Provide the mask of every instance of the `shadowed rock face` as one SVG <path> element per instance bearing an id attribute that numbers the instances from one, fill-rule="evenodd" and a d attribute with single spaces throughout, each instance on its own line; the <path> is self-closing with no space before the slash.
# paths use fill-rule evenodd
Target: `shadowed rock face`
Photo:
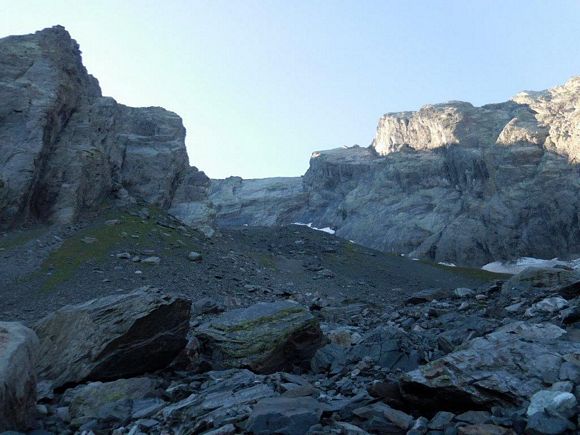
<path id="1" fill-rule="evenodd" d="M 33 331 L 18 322 L 0 322 L 0 431 L 5 431 L 18 429 L 24 431 L 33 427 L 35 418 L 36 396 L 36 375 L 35 366 L 37 355 L 38 339 Z"/>
<path id="2" fill-rule="evenodd" d="M 82 209 L 98 206 L 103 200 L 112 198 L 125 202 L 138 198 L 163 208 L 170 205 L 180 184 L 185 181 L 198 183 L 202 189 L 208 178 L 189 166 L 184 142 L 185 130 L 178 115 L 160 108 L 131 108 L 118 104 L 112 98 L 102 97 L 97 80 L 88 74 L 82 63 L 78 45 L 62 27 L 57 26 L 31 35 L 15 36 L 0 39 L 0 181 L 0 225 L 9 225 L 27 220 L 58 222 L 71 222 Z"/>

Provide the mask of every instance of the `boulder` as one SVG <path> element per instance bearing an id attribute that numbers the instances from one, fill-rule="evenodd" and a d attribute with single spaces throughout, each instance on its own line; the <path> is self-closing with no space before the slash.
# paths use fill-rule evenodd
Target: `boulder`
<path id="1" fill-rule="evenodd" d="M 421 344 L 417 338 L 401 329 L 391 326 L 382 326 L 368 332 L 359 343 L 351 347 L 347 355 L 351 361 L 357 361 L 366 357 L 371 359 L 377 364 L 390 370 L 394 370 L 399 369 L 403 371 L 409 371 L 417 368 L 422 359 L 422 355 Z"/>
<path id="2" fill-rule="evenodd" d="M 103 383 L 95 382 L 79 386 L 66 392 L 67 399 L 70 403 L 69 410 L 73 425 L 80 426 L 92 419 L 113 420 L 117 419 L 121 421 L 128 419 L 131 414 L 132 406 L 131 401 L 155 395 L 156 382 L 148 378 L 132 378 Z M 125 412 L 118 413 L 119 409 Z"/>
<path id="3" fill-rule="evenodd" d="M 111 380 L 140 374 L 166 367 L 187 343 L 186 337 L 189 325 L 191 302 L 186 298 L 164 294 L 156 290 L 140 289 L 129 294 L 110 296 L 93 300 L 79 305 L 66 306 L 42 319 L 35 327 L 40 340 L 40 353 L 42 357 L 39 363 L 39 374 L 42 379 L 53 380 L 55 388 L 91 380 Z"/>
<path id="4" fill-rule="evenodd" d="M 18 430 L 25 431 L 33 426 L 36 409 L 36 373 L 35 369 L 38 347 L 38 340 L 34 331 L 17 322 L 0 322 L 0 432 L 11 430 Z"/>
<path id="5" fill-rule="evenodd" d="M 532 297 L 549 293 L 555 293 L 561 290 L 573 287 L 575 283 L 580 282 L 580 272 L 574 270 L 570 270 L 555 268 L 547 268 L 529 267 L 512 277 L 503 284 L 501 292 L 502 299 L 507 300 L 516 297 Z"/>
<path id="6" fill-rule="evenodd" d="M 257 403 L 250 416 L 246 428 L 247 431 L 256 435 L 265 435 L 274 433 L 278 434 L 295 435 L 301 435 L 307 433 L 309 428 L 318 423 L 322 414 L 322 408 L 318 401 L 311 398 L 295 398 L 277 397 L 262 400 Z"/>
<path id="7" fill-rule="evenodd" d="M 574 415 L 577 405 L 577 401 L 575 396 L 569 392 L 546 390 L 542 390 L 537 392 L 531 397 L 530 404 L 527 409 L 526 415 L 531 416 L 537 413 L 546 411 L 549 413 L 554 413 L 568 418 Z"/>
<path id="8" fill-rule="evenodd" d="M 323 338 L 318 322 L 306 308 L 291 301 L 280 301 L 271 303 L 259 303 L 248 307 L 227 312 L 200 326 L 194 333 L 200 343 L 200 352 L 204 360 L 216 369 L 246 367 L 258 373 L 266 373 L 290 369 L 295 365 L 308 365 L 310 359 L 321 345 Z"/>
<path id="9" fill-rule="evenodd" d="M 561 366 L 567 361 L 577 363 L 577 355 L 580 351 L 580 343 L 567 340 L 566 331 L 551 323 L 529 324 L 522 322 L 513 322 L 485 336 L 472 340 L 458 350 L 402 376 L 400 382 L 402 395 L 408 400 L 422 407 L 435 408 L 444 400 L 448 408 L 464 411 L 493 405 L 508 406 L 521 406 L 546 384 L 558 381 Z"/>

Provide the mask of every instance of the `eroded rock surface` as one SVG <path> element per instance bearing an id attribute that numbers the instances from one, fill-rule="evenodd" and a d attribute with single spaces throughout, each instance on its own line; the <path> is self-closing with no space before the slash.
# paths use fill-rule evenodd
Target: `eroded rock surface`
<path id="1" fill-rule="evenodd" d="M 259 303 L 246 308 L 227 312 L 199 327 L 194 333 L 201 343 L 201 353 L 214 368 L 249 368 L 258 373 L 269 373 L 277 370 L 290 369 L 294 365 L 307 364 L 322 342 L 322 336 L 317 319 L 304 307 L 288 300 L 270 303 Z"/>
<path id="2" fill-rule="evenodd" d="M 0 431 L 17 430 L 26 430 L 31 428 L 35 420 L 36 397 L 36 370 L 35 365 L 37 360 L 38 342 L 36 335 L 32 330 L 17 322 L 0 322 Z"/>
<path id="3" fill-rule="evenodd" d="M 508 102 L 477 107 L 465 102 L 454 102 L 426 106 L 419 111 L 387 114 L 381 118 L 372 144 L 369 148 L 355 147 L 315 152 L 299 189 L 300 178 L 287 180 L 286 196 L 280 197 L 275 212 L 268 206 L 273 196 L 269 187 L 275 179 L 237 181 L 235 206 L 217 209 L 217 222 L 222 225 L 266 225 L 296 222 L 313 223 L 317 228 L 332 227 L 339 236 L 377 249 L 440 261 L 479 266 L 498 259 L 509 259 L 525 256 L 551 258 L 580 252 L 580 233 L 576 222 L 580 206 L 580 182 L 578 178 L 578 114 L 580 110 L 580 79 L 574 77 L 564 85 L 541 93 L 521 93 Z M 221 180 L 216 182 L 213 201 L 232 203 L 232 194 L 224 190 Z M 275 219 L 264 219 L 264 209 L 269 209 L 269 215 Z"/>
<path id="4" fill-rule="evenodd" d="M 42 379 L 52 380 L 55 388 L 90 380 L 107 380 L 134 375 L 166 367 L 185 346 L 189 322 L 191 303 L 188 299 L 164 294 L 153 290 L 138 290 L 131 293 L 97 299 L 78 305 L 66 306 L 38 322 L 35 328 L 40 340 L 39 352 L 42 356 L 39 362 L 39 374 Z"/>
<path id="5" fill-rule="evenodd" d="M 6 37 L 0 40 L 0 175 L 0 225 L 6 226 L 26 220 L 57 222 L 71 222 L 84 209 L 98 206 L 107 199 L 125 203 L 139 199 L 160 207 L 169 208 L 177 191 L 188 190 L 190 199 L 200 199 L 194 194 L 204 190 L 208 180 L 204 174 L 189 166 L 184 142 L 185 132 L 180 116 L 158 107 L 132 108 L 119 104 L 111 98 L 102 96 L 97 80 L 88 73 L 83 65 L 78 45 L 62 27 L 56 26 L 30 35 Z"/>

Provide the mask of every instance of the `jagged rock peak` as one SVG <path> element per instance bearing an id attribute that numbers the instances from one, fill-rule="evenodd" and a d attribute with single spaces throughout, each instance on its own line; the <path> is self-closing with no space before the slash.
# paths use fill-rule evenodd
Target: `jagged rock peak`
<path id="1" fill-rule="evenodd" d="M 380 119 L 372 146 L 379 154 L 383 155 L 409 148 L 417 150 L 426 150 L 455 145 L 479 147 L 528 143 L 544 146 L 548 149 L 576 161 L 580 156 L 580 130 L 577 125 L 580 118 L 580 77 L 573 77 L 563 85 L 548 90 L 537 92 L 527 91 L 517 94 L 512 100 L 502 103 L 475 107 L 469 103 L 454 101 L 442 104 L 426 105 L 416 112 L 387 113 Z"/>

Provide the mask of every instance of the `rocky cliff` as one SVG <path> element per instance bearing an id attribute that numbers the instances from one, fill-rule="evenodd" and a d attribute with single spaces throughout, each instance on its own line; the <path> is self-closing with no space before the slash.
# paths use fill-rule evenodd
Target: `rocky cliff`
<path id="1" fill-rule="evenodd" d="M 184 142 L 185 130 L 179 116 L 160 107 L 132 108 L 121 105 L 111 98 L 102 96 L 97 80 L 88 74 L 82 63 L 79 47 L 63 27 L 58 26 L 30 35 L 0 38 L 0 169 L 0 225 L 8 226 L 28 221 L 71 222 L 82 209 L 96 207 L 106 200 L 129 202 L 139 199 L 161 207 L 169 207 L 177 193 L 181 196 L 185 191 L 190 199 L 200 199 L 199 193 L 209 181 L 204 174 L 189 166 Z"/>
<path id="2" fill-rule="evenodd" d="M 478 266 L 494 260 L 526 256 L 549 258 L 580 253 L 580 181 L 577 161 L 580 156 L 580 78 L 573 78 L 564 85 L 544 92 L 522 92 L 508 102 L 477 107 L 463 101 L 425 106 L 417 112 L 389 113 L 381 118 L 372 144 L 369 148 L 353 147 L 313 153 L 309 169 L 303 178 L 303 191 L 294 187 L 301 179 L 292 180 L 294 197 L 281 196 L 277 202 L 272 197 L 278 190 L 264 187 L 262 195 L 269 206 L 256 212 L 256 191 L 252 192 L 252 206 L 243 206 L 247 201 L 243 188 L 237 189 L 240 208 L 235 224 L 255 224 L 255 216 L 274 216 L 278 223 L 313 222 L 315 226 L 335 228 L 337 235 L 377 249 L 436 260 Z M 221 220 L 221 224 L 232 222 L 230 209 L 229 219 Z M 305 198 L 300 208 L 295 205 L 300 198 Z M 268 180 L 260 180 L 262 186 L 268 186 Z"/>
<path id="3" fill-rule="evenodd" d="M 97 81 L 83 67 L 78 45 L 61 26 L 28 35 L 0 38 L 0 226 L 9 226 L 27 221 L 72 222 L 83 209 L 99 207 L 104 201 L 125 204 L 139 200 L 164 208 L 185 223 L 211 233 L 214 226 L 279 225 L 298 221 L 335 229 L 337 235 L 380 250 L 436 260 L 478 266 L 494 260 L 524 256 L 553 257 L 580 253 L 580 184 L 578 162 L 580 155 L 580 78 L 572 78 L 564 85 L 545 92 L 522 92 L 507 102 L 479 107 L 461 101 L 426 106 L 418 111 L 386 114 L 380 119 L 374 142 L 367 148 L 355 147 L 315 152 L 305 177 L 244 180 L 237 177 L 212 181 L 189 164 L 184 143 L 185 130 L 178 115 L 159 108 L 128 108 L 101 94 Z"/>

